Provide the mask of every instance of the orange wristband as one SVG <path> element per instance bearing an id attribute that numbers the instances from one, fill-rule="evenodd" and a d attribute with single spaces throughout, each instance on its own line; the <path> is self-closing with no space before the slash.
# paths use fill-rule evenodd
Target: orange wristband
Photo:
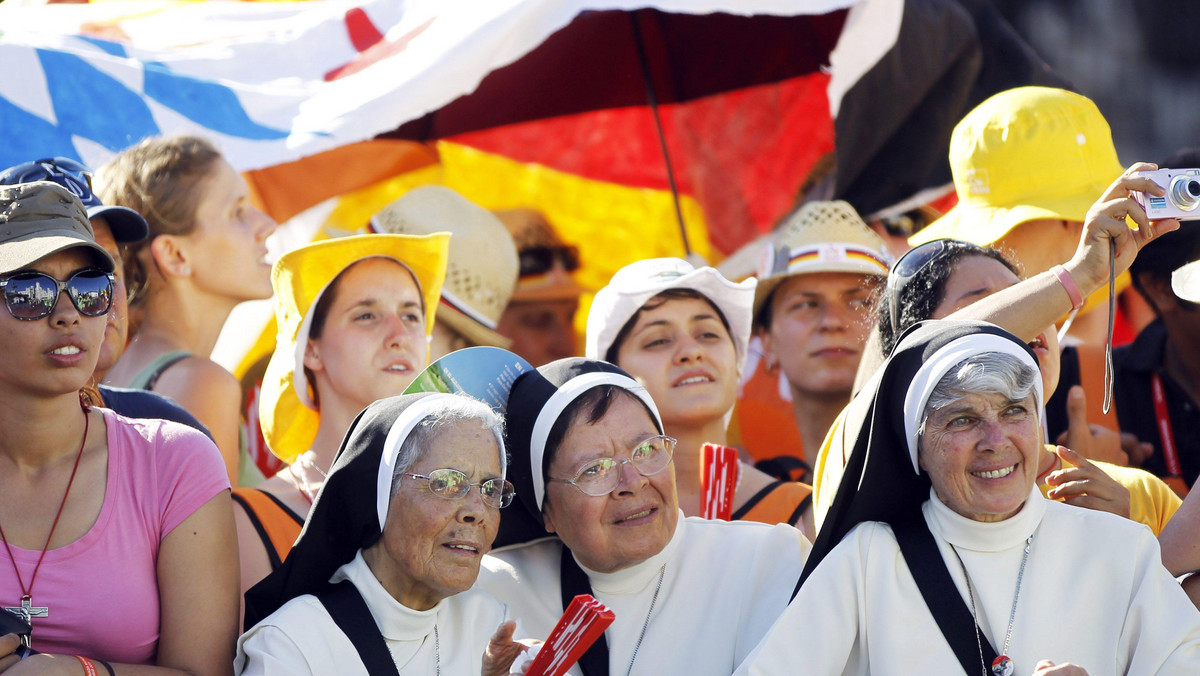
<path id="1" fill-rule="evenodd" d="M 1080 290 L 1069 272 L 1061 265 L 1056 265 L 1050 269 L 1058 280 L 1068 295 L 1072 303 L 1072 310 L 1077 311 L 1082 308 L 1084 304 L 1084 300 Z"/>
<path id="2" fill-rule="evenodd" d="M 74 656 L 83 666 L 86 676 L 98 676 L 98 673 L 95 667 L 89 659 L 79 655 Z"/>

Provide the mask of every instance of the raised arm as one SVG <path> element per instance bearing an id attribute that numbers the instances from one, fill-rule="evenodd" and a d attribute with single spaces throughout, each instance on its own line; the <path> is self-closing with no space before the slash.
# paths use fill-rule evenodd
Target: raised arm
<path id="1" fill-rule="evenodd" d="M 1145 192 L 1158 196 L 1164 195 L 1164 190 L 1148 178 L 1135 176 L 1134 172 L 1157 169 L 1155 164 L 1135 163 L 1113 182 L 1089 210 L 1079 244 L 1073 257 L 1063 265 L 1085 298 L 1108 282 L 1110 242 L 1115 242 L 1117 275 L 1127 270 L 1141 248 L 1154 239 L 1179 227 L 1177 219 L 1168 219 L 1151 222 L 1140 205 L 1130 196 L 1134 192 Z M 1031 340 L 1071 310 L 1071 298 L 1053 271 L 1046 271 L 957 311 L 949 318 L 983 320 L 1001 326 L 1023 340 Z M 1137 224 L 1137 229 L 1128 227 L 1126 216 Z"/>

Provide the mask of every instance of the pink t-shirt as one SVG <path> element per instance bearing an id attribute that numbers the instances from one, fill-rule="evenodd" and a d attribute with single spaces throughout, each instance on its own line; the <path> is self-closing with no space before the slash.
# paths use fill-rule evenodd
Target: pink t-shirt
<path id="1" fill-rule="evenodd" d="M 42 652 L 86 655 L 114 662 L 141 664 L 154 662 L 160 627 L 160 613 L 156 566 L 160 541 L 203 504 L 230 486 L 221 455 L 211 440 L 191 427 L 161 420 L 127 418 L 101 408 L 107 428 L 108 472 L 104 501 L 95 523 L 84 536 L 65 546 L 47 552 L 33 588 L 32 604 L 50 609 L 47 618 L 33 618 L 32 648 Z M 0 605 L 17 606 L 22 595 L 8 555 L 0 553 Z M 41 552 L 11 548 L 27 584 Z"/>

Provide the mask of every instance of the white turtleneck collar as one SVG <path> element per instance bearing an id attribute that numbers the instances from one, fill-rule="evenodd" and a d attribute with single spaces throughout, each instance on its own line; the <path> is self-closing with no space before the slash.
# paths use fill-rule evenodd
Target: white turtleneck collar
<path id="1" fill-rule="evenodd" d="M 605 594 L 629 594 L 636 593 L 648 587 L 657 577 L 660 570 L 671 560 L 681 544 L 686 516 L 679 509 L 676 525 L 672 537 L 660 552 L 636 564 L 610 573 L 604 573 L 591 570 L 575 559 L 588 577 L 593 590 Z"/>
<path id="2" fill-rule="evenodd" d="M 929 500 L 923 505 L 923 513 L 933 532 L 960 550 L 991 552 L 1005 550 L 1024 542 L 1038 527 L 1046 510 L 1046 502 L 1039 489 L 1034 486 L 1022 508 L 1010 518 L 997 522 L 980 522 L 958 514 L 945 505 L 931 488 Z"/>
<path id="3" fill-rule="evenodd" d="M 437 622 L 439 613 L 446 605 L 446 599 L 441 600 L 431 609 L 424 611 L 415 610 L 402 604 L 392 597 L 374 575 L 363 557 L 362 550 L 359 550 L 354 559 L 337 570 L 330 581 L 335 583 L 347 578 L 357 587 L 364 599 L 384 638 L 390 641 L 421 641 L 432 633 Z"/>

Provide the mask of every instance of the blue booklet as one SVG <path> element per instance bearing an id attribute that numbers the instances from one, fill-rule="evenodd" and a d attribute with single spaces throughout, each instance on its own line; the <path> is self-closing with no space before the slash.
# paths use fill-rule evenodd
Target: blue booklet
<path id="1" fill-rule="evenodd" d="M 494 347 L 482 346 L 461 349 L 444 356 L 428 366 L 409 386 L 404 393 L 409 394 L 424 392 L 463 393 L 475 398 L 502 412 L 506 409 L 509 392 L 517 378 L 535 369 L 525 360 L 512 352 Z"/>

